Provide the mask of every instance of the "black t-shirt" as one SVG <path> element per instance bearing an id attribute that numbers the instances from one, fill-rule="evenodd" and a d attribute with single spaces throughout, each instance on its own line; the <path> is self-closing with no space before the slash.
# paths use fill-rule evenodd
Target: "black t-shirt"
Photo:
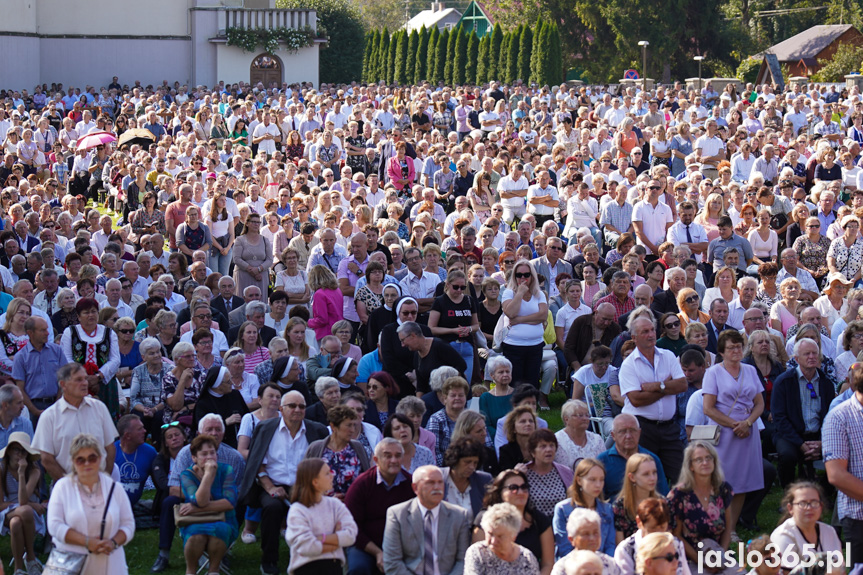
<path id="1" fill-rule="evenodd" d="M 472 314 L 478 313 L 475 301 L 471 296 L 463 296 L 461 302 L 457 304 L 452 301 L 448 295 L 444 294 L 435 299 L 431 310 L 440 312 L 440 317 L 438 323 L 438 327 L 447 328 L 455 328 L 465 326 L 470 326 L 472 323 Z M 460 338 L 453 334 L 436 336 L 448 343 L 459 339 L 462 341 L 469 341 L 471 336 Z"/>
<path id="2" fill-rule="evenodd" d="M 414 114 L 411 119 L 413 123 L 415 123 L 419 129 L 429 130 L 431 126 L 431 121 L 427 115 L 423 112 L 419 112 L 421 113 Z"/>
<path id="3" fill-rule="evenodd" d="M 435 337 L 428 355 L 424 358 L 417 353 L 415 356 L 415 362 L 417 391 L 425 393 L 430 391 L 429 379 L 432 371 L 441 366 L 450 366 L 455 368 L 462 376 L 467 368 L 465 361 L 456 350 L 447 343 L 436 337 Z"/>

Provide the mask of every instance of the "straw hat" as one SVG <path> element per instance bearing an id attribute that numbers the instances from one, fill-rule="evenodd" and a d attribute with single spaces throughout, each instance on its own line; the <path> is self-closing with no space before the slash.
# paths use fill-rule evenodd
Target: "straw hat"
<path id="1" fill-rule="evenodd" d="M 41 455 L 39 451 L 31 447 L 29 434 L 19 431 L 11 433 L 8 439 L 7 445 L 0 450 L 0 459 L 5 458 L 7 448 L 14 443 L 18 444 L 23 449 L 28 453 L 28 460 L 33 461 L 39 459 Z"/>

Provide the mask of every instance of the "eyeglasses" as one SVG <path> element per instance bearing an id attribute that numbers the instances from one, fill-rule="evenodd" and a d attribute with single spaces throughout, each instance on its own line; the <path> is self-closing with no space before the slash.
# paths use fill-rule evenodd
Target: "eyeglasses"
<path id="1" fill-rule="evenodd" d="M 134 334 L 136 330 L 132 329 L 121 329 L 116 331 L 120 332 L 118 333 L 127 334 Z"/>
<path id="2" fill-rule="evenodd" d="M 700 457 L 696 458 L 693 458 L 693 462 L 697 464 L 712 462 L 714 461 L 714 457 L 712 455 L 709 455 Z"/>
<path id="3" fill-rule="evenodd" d="M 792 503 L 792 505 L 797 507 L 803 510 L 810 509 L 814 509 L 822 507 L 822 502 L 819 500 L 811 500 L 809 501 L 803 501 Z"/>
<path id="4" fill-rule="evenodd" d="M 516 278 L 520 279 L 524 279 L 532 277 L 530 272 L 519 272 L 521 273 L 516 273 L 514 274 Z"/>
<path id="5" fill-rule="evenodd" d="M 525 482 L 521 484 L 514 484 L 506 485 L 504 488 L 511 493 L 516 493 L 520 491 L 525 492 L 525 493 L 529 492 L 529 486 Z"/>
<path id="6" fill-rule="evenodd" d="M 163 424 L 160 428 L 163 430 L 169 429 L 171 427 L 177 427 L 181 424 L 180 423 L 179 421 L 174 421 L 172 422 L 167 424 Z"/>
<path id="7" fill-rule="evenodd" d="M 461 291 L 466 289 L 466 285 L 451 284 L 450 287 L 452 289 L 457 291 Z"/>
<path id="8" fill-rule="evenodd" d="M 805 227 L 809 228 L 819 228 L 821 227 L 820 223 L 818 224 L 810 224 Z M 804 200 L 799 200 L 802 201 Z"/>
<path id="9" fill-rule="evenodd" d="M 664 328 L 671 329 L 676 327 L 680 327 L 681 323 L 680 320 L 676 321 L 665 324 Z"/>
<path id="10" fill-rule="evenodd" d="M 563 248 L 559 246 L 553 245 L 549 246 L 547 246 L 547 249 L 550 250 L 562 250 Z"/>
<path id="11" fill-rule="evenodd" d="M 648 190 L 660 190 L 661 188 L 661 186 L 648 186 Z"/>
<path id="12" fill-rule="evenodd" d="M 200 315 L 193 316 L 197 319 L 204 320 L 211 320 L 213 316 L 211 315 L 213 314 L 202 314 Z"/>
<path id="13" fill-rule="evenodd" d="M 660 559 L 664 560 L 668 562 L 678 561 L 680 556 L 678 552 L 674 552 L 676 553 L 669 553 L 665 555 L 654 557 L 654 559 Z"/>
<path id="14" fill-rule="evenodd" d="M 305 409 L 307 405 L 300 403 L 286 403 L 281 406 L 290 410 L 299 409 Z"/>
<path id="15" fill-rule="evenodd" d="M 75 464 L 80 466 L 86 463 L 94 464 L 100 459 L 99 455 L 94 453 L 85 458 L 86 457 L 75 457 Z"/>
<path id="16" fill-rule="evenodd" d="M 505 260 L 503 261 L 504 265 L 511 265 L 515 263 L 515 261 L 513 260 Z"/>
<path id="17" fill-rule="evenodd" d="M 699 296 L 695 295 L 693 295 L 686 298 L 684 299 L 685 303 L 691 304 L 699 301 Z"/>

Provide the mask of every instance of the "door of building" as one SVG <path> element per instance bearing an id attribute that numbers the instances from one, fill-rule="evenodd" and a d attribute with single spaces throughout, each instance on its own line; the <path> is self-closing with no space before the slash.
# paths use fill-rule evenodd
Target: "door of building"
<path id="1" fill-rule="evenodd" d="M 271 88 L 274 84 L 281 87 L 282 79 L 282 65 L 280 60 L 275 56 L 267 52 L 256 57 L 253 61 L 250 68 L 250 82 L 252 86 L 257 86 L 258 83 L 262 83 L 265 88 Z"/>

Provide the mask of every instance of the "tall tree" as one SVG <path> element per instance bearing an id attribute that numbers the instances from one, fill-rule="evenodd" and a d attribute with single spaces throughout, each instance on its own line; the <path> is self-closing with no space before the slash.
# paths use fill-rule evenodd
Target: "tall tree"
<path id="1" fill-rule="evenodd" d="M 425 78 L 425 74 L 428 56 L 429 35 L 429 31 L 424 25 L 419 32 L 419 39 L 418 48 L 416 54 L 416 58 L 413 75 L 413 84 L 420 84 Z"/>
<path id="2" fill-rule="evenodd" d="M 397 39 L 398 32 L 394 33 L 390 39 L 388 48 L 386 66 L 386 83 L 391 85 L 394 81 L 395 64 L 396 56 L 396 52 L 398 37 Z"/>
<path id="3" fill-rule="evenodd" d="M 458 36 L 460 32 L 460 26 L 450 32 L 447 44 L 445 65 L 444 68 L 444 75 L 443 79 L 445 84 L 449 85 L 453 83 L 453 65 L 455 58 L 456 49 L 458 41 Z"/>
<path id="4" fill-rule="evenodd" d="M 469 36 L 463 27 L 459 26 L 457 37 L 458 38 L 453 66 L 453 75 L 452 84 L 459 85 L 465 84 L 468 53 Z"/>
<path id="5" fill-rule="evenodd" d="M 517 29 L 509 33 L 510 39 L 507 52 L 507 63 L 506 82 L 510 84 L 518 77 L 518 63 L 520 44 L 520 37 L 523 31 L 524 25 L 520 25 Z"/>
<path id="6" fill-rule="evenodd" d="M 507 82 L 506 78 L 508 59 L 509 47 L 512 35 L 510 32 L 503 32 L 503 39 L 501 43 L 500 51 L 497 55 L 496 68 L 497 73 L 494 79 L 503 83 Z"/>
<path id="7" fill-rule="evenodd" d="M 476 34 L 475 30 L 471 30 L 468 40 L 467 51 L 467 58 L 465 70 L 465 84 L 471 84 L 476 83 L 477 67 L 477 63 L 479 52 L 480 41 Z"/>
<path id="8" fill-rule="evenodd" d="M 489 34 L 485 34 L 480 41 L 478 51 L 476 78 L 476 85 L 482 85 L 487 81 L 489 72 L 488 64 L 489 58 L 490 41 L 491 39 Z"/>
<path id="9" fill-rule="evenodd" d="M 367 82 L 372 82 L 370 74 L 372 63 L 374 59 L 380 31 L 376 29 L 366 35 L 363 64 L 362 81 Z"/>
<path id="10" fill-rule="evenodd" d="M 425 73 L 421 79 L 434 83 L 434 77 L 437 61 L 437 47 L 440 37 L 440 32 L 437 26 L 431 26 L 427 48 L 427 55 Z"/>
<path id="11" fill-rule="evenodd" d="M 549 68 L 550 74 L 549 79 L 550 85 L 558 84 L 562 81 L 563 73 L 562 67 L 563 67 L 560 37 L 558 27 L 556 22 L 551 22 L 549 38 Z"/>
<path id="12" fill-rule="evenodd" d="M 393 76 L 394 83 L 402 85 L 407 82 L 406 69 L 406 63 L 408 55 L 407 50 L 407 35 L 406 30 L 399 30 L 396 34 L 397 38 L 396 43 L 395 60 Z"/>
<path id="13" fill-rule="evenodd" d="M 405 67 L 405 83 L 408 84 L 413 83 L 414 72 L 417 60 L 417 56 L 419 45 L 419 33 L 415 28 L 410 34 L 407 47 L 407 55 Z"/>
<path id="14" fill-rule="evenodd" d="M 387 61 L 389 52 L 390 38 L 390 34 L 387 28 L 384 28 L 380 37 L 377 59 L 376 70 L 376 81 L 386 83 L 387 69 Z"/>
<path id="15" fill-rule="evenodd" d="M 365 28 L 359 11 L 350 0 L 277 0 L 277 8 L 316 10 L 318 34 L 337 34 L 338 41 L 330 42 L 320 48 L 319 57 L 320 82 L 333 83 L 348 83 L 359 78 L 362 71 Z"/>
<path id="16" fill-rule="evenodd" d="M 524 25 L 520 36 L 519 47 L 518 70 L 514 79 L 520 79 L 524 82 L 528 82 L 530 77 L 531 56 L 533 44 L 533 32 L 529 25 Z"/>
<path id="17" fill-rule="evenodd" d="M 438 38 L 436 49 L 436 56 L 433 85 L 444 81 L 445 73 L 445 66 L 447 59 L 447 55 L 450 33 L 449 29 L 445 28 Z"/>
<path id="18" fill-rule="evenodd" d="M 488 81 L 496 80 L 499 74 L 498 65 L 498 61 L 501 51 L 504 33 L 500 25 L 496 23 L 491 34 L 491 40 L 489 52 L 488 77 Z"/>
<path id="19" fill-rule="evenodd" d="M 534 32 L 529 82 L 536 83 L 541 85 L 542 67 L 544 63 L 543 60 L 546 56 L 543 43 L 543 35 L 546 29 L 546 25 L 545 21 L 539 21 L 537 26 Z"/>

